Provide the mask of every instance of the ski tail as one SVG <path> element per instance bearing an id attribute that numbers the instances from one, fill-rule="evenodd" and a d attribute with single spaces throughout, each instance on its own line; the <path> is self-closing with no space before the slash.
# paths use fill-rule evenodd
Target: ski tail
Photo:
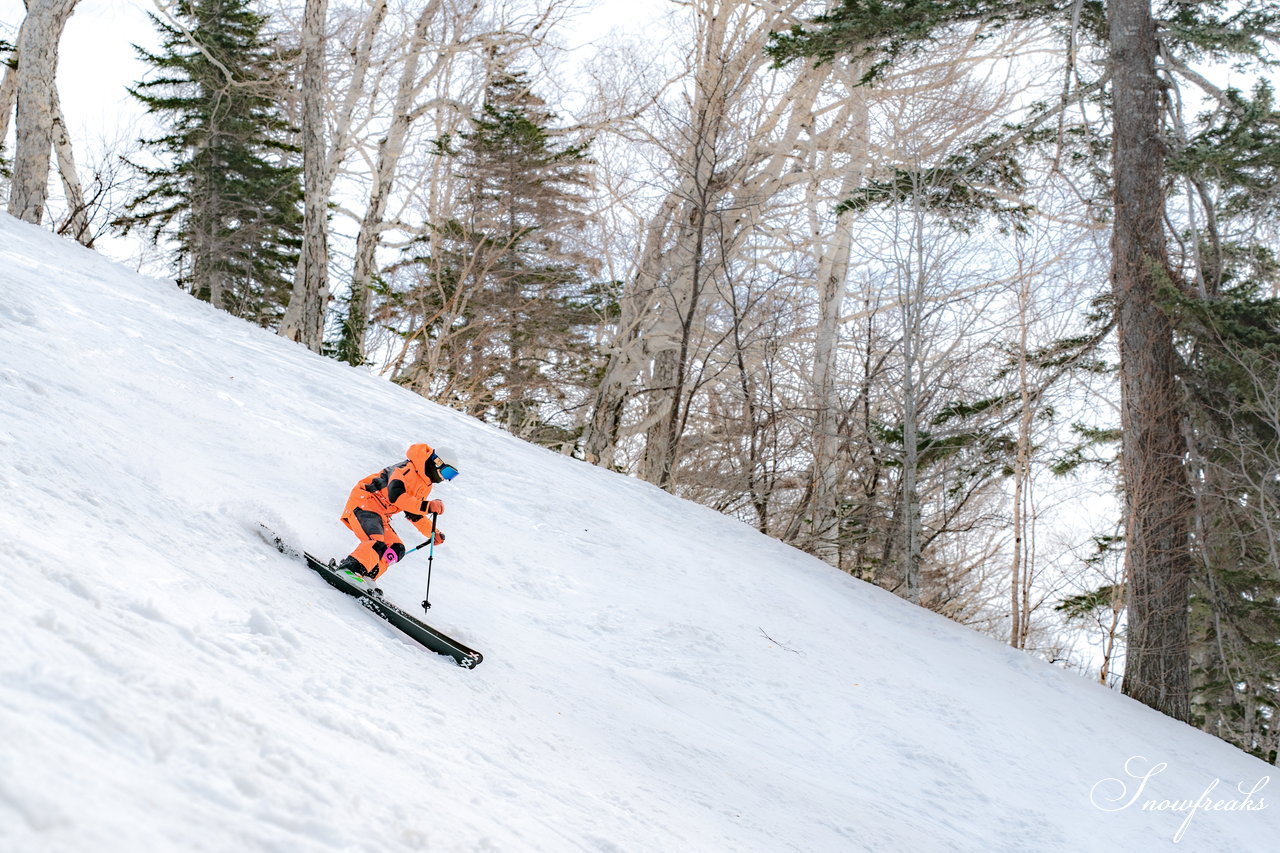
<path id="1" fill-rule="evenodd" d="M 281 553 L 295 559 L 304 559 L 304 552 L 286 542 L 274 531 L 261 522 L 257 524 L 257 533 L 265 543 L 273 547 Z"/>

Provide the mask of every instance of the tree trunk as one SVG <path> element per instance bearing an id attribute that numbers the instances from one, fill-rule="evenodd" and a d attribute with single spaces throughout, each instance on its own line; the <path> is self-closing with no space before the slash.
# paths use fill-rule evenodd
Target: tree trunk
<path id="1" fill-rule="evenodd" d="M 657 290 L 666 235 L 666 224 L 680 205 L 677 194 L 669 194 L 658 212 L 648 223 L 643 253 L 637 262 L 634 280 L 619 297 L 620 313 L 617 333 L 609 348 L 609 357 L 593 403 L 591 417 L 584 431 L 583 446 L 586 459 L 591 463 L 610 468 L 615 464 L 614 455 L 621 432 L 623 413 L 633 384 L 643 369 L 646 345 L 644 324 Z"/>
<path id="2" fill-rule="evenodd" d="M 66 199 L 67 209 L 66 221 L 59 227 L 59 233 L 68 235 L 84 246 L 92 248 L 94 240 L 90 228 L 88 209 L 76 166 L 72 144 L 60 106 L 55 85 L 53 92 L 54 128 L 53 144 L 59 174 Z"/>
<path id="3" fill-rule="evenodd" d="M 0 83 L 0 145 L 7 138 L 10 120 L 12 116 L 17 97 L 18 71 L 16 65 L 5 65 L 3 80 Z M 18 41 L 22 41 L 22 30 L 19 28 Z"/>
<path id="4" fill-rule="evenodd" d="M 1013 556 L 1011 571 L 1011 618 L 1010 645 L 1015 648 L 1025 648 L 1029 629 L 1029 586 L 1031 575 L 1029 540 L 1031 529 L 1028 516 L 1031 502 L 1030 495 L 1032 485 L 1031 458 L 1033 420 L 1035 414 L 1028 367 L 1031 285 L 1030 274 L 1023 268 L 1021 254 L 1019 255 L 1018 308 L 1018 335 L 1017 350 L 1020 405 L 1013 471 L 1014 491 L 1012 504 Z"/>
<path id="5" fill-rule="evenodd" d="M 903 306 L 904 322 L 903 354 L 904 368 L 901 390 L 903 407 L 902 460 L 902 519 L 904 539 L 903 565 L 904 569 L 905 597 L 913 603 L 919 604 L 921 599 L 921 577 L 920 573 L 921 553 L 921 513 L 917 479 L 919 462 L 918 431 L 918 393 L 916 377 L 916 330 L 913 316 L 918 309 L 909 299 Z"/>
<path id="6" fill-rule="evenodd" d="M 1157 303 L 1157 287 L 1171 282 L 1164 239 L 1163 152 L 1160 138 L 1161 90 L 1155 67 L 1157 41 L 1149 0 L 1113 0 L 1109 3 L 1113 92 L 1114 228 L 1112 238 L 1112 286 L 1116 304 L 1120 355 L 1122 450 L 1126 505 L 1126 557 L 1128 636 L 1123 692 L 1181 721 L 1189 718 L 1188 600 L 1191 565 L 1188 536 L 1191 495 L 1183 463 L 1185 447 L 1182 435 L 1183 408 L 1175 374 L 1176 359 L 1170 322 Z"/>
<path id="7" fill-rule="evenodd" d="M 419 62 L 426 48 L 429 29 L 441 7 L 439 0 L 432 0 L 423 9 L 416 21 L 414 31 L 408 45 L 398 84 L 391 124 L 386 135 L 380 140 L 369 201 L 357 235 L 348 314 L 343 333 L 340 357 L 352 364 L 362 364 L 366 356 L 366 337 L 369 320 L 371 286 L 376 272 L 376 257 L 381 238 L 383 220 L 399 160 L 403 153 L 409 128 L 415 116 L 413 108 L 415 98 L 421 86 L 418 73 Z"/>
<path id="8" fill-rule="evenodd" d="M 57 65 L 59 43 L 63 29 L 78 0 L 29 0 L 27 15 L 23 23 L 17 46 L 18 63 L 16 138 L 9 212 L 16 217 L 35 224 L 41 224 L 46 201 L 54 126 L 53 88 Z"/>
<path id="9" fill-rule="evenodd" d="M 838 343 L 842 324 L 843 304 L 853 245 L 853 229 L 848 214 L 837 216 L 831 237 L 818 243 L 820 251 L 816 284 L 820 315 L 815 334 L 812 389 L 814 413 L 813 466 L 809 506 L 806 515 L 810 528 L 807 534 L 809 551 L 833 566 L 839 566 L 840 498 L 838 491 L 840 437 L 838 433 L 841 403 L 836 380 Z M 869 156 L 868 89 L 855 84 L 860 67 L 848 72 L 852 78 L 849 85 L 851 144 L 850 161 L 841 180 L 839 199 L 848 199 L 861 186 Z"/>
<path id="10" fill-rule="evenodd" d="M 911 223 L 910 251 L 899 274 L 905 286 L 899 293 L 903 327 L 903 377 L 901 382 L 902 414 L 902 493 L 903 553 L 905 597 L 918 605 L 922 598 L 922 510 L 918 485 L 920 462 L 919 449 L 921 381 L 924 365 L 921 351 L 925 343 L 922 317 L 929 274 L 926 258 L 925 212 L 917 198 L 912 203 L 910 211 Z"/>
<path id="11" fill-rule="evenodd" d="M 700 296 L 707 278 L 707 232 L 723 187 L 713 187 L 721 157 L 719 149 L 726 123 L 729 93 L 735 81 L 726 82 L 725 41 L 730 15 L 711 16 L 707 21 L 694 83 L 689 149 L 679 166 L 685 174 L 681 183 L 685 205 L 674 252 L 671 302 L 664 325 L 670 333 L 659 337 L 650 400 L 655 422 L 647 433 L 640 477 L 670 490 L 677 457 L 690 336 L 699 311 Z"/>
<path id="12" fill-rule="evenodd" d="M 324 134 L 325 112 L 325 92 L 328 84 L 324 52 L 327 0 L 306 0 L 301 38 L 303 59 L 302 76 L 302 136 L 304 183 L 304 212 L 303 237 L 292 294 L 279 330 L 280 335 L 301 343 L 313 352 L 320 352 L 323 344 L 324 318 L 328 300 L 327 269 L 327 209 L 329 182 L 327 172 L 328 157 Z"/>

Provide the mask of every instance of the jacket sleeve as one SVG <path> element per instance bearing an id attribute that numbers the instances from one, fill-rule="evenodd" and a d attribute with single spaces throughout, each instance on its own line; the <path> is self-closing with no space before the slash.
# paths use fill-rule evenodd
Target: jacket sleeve
<path id="1" fill-rule="evenodd" d="M 428 483 L 425 489 L 420 491 L 406 485 L 405 479 L 406 475 L 402 470 L 398 470 L 389 477 L 387 488 L 387 497 L 394 509 L 403 512 L 405 517 L 425 536 L 431 536 L 434 532 L 431 520 L 427 508 L 431 488 Z"/>
<path id="2" fill-rule="evenodd" d="M 423 536 L 432 537 L 434 533 L 432 518 L 428 515 L 422 515 L 410 512 L 405 512 L 405 516 Z"/>

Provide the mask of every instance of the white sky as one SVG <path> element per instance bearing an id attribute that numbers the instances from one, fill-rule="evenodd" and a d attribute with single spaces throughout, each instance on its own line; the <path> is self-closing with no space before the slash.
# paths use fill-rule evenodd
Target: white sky
<path id="1" fill-rule="evenodd" d="M 146 15 L 156 8 L 152 0 L 81 0 L 64 31 L 59 51 L 58 90 L 82 175 L 108 151 L 119 151 L 145 133 L 143 108 L 126 92 L 126 87 L 142 78 L 149 68 L 137 59 L 133 44 L 154 49 L 159 44 L 156 30 Z M 652 32 L 651 22 L 671 6 L 670 0 L 578 0 L 579 10 L 561 31 L 560 38 L 570 46 L 569 61 L 587 59 L 594 45 L 616 29 L 635 33 Z M 22 0 L 0 0 L 0 37 L 13 42 L 26 10 Z M 112 257 L 132 263 L 138 248 L 132 240 L 117 245 L 117 238 L 104 234 L 97 247 Z M 163 275 L 163 264 L 151 271 Z"/>
<path id="2" fill-rule="evenodd" d="M 73 139 L 80 147 L 100 145 L 103 139 L 136 135 L 132 127 L 142 112 L 124 88 L 141 77 L 147 68 L 136 60 L 132 44 L 156 45 L 156 33 L 146 14 L 155 8 L 151 0 L 81 0 L 65 29 L 60 51 L 59 91 Z M 583 0 L 585 11 L 575 16 L 567 37 L 573 47 L 584 50 L 615 27 L 638 31 L 671 4 L 663 0 Z M 0 35 L 12 41 L 25 13 L 22 0 L 0 0 Z"/>
<path id="3" fill-rule="evenodd" d="M 123 87 L 139 78 L 142 67 L 134 58 L 132 43 L 151 43 L 155 33 L 145 15 L 150 5 L 139 0 L 82 0 L 68 23 L 60 47 L 59 90 L 64 112 L 76 141 L 82 144 L 105 136 L 109 138 L 129 130 L 139 112 Z M 11 42 L 24 15 L 22 0 L 0 0 L 0 22 Z"/>

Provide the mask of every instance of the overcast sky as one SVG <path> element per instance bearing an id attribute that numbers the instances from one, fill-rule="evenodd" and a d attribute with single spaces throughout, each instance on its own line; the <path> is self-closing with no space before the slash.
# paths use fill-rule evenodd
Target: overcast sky
<path id="1" fill-rule="evenodd" d="M 60 48 L 59 89 L 64 111 L 77 143 L 92 143 L 105 135 L 109 137 L 128 131 L 138 111 L 123 87 L 136 79 L 141 67 L 134 58 L 132 43 L 154 43 L 154 31 L 146 17 L 147 4 L 139 0 L 82 0 L 66 26 Z M 24 15 L 23 0 L 0 0 L 0 19 L 7 38 L 12 42 Z"/>
<path id="2" fill-rule="evenodd" d="M 111 151 L 116 156 L 147 131 L 142 107 L 125 89 L 150 69 L 136 58 L 134 43 L 155 50 L 160 39 L 147 14 L 156 8 L 152 0 L 80 0 L 64 31 L 59 58 L 58 87 L 80 171 L 84 176 Z M 592 46 L 616 29 L 639 34 L 655 33 L 651 22 L 671 7 L 671 0 L 576 0 L 581 9 L 559 33 L 560 40 L 572 49 L 566 57 L 569 62 L 586 59 L 593 51 Z M 159 276 L 168 268 L 161 257 L 145 260 L 136 240 L 123 240 L 104 234 L 97 247 L 107 255 Z M 23 0 L 0 0 L 0 37 L 13 42 L 25 13 Z M 12 125 L 7 149 L 12 153 Z M 58 187 L 50 187 L 57 196 Z"/>
<path id="3" fill-rule="evenodd" d="M 147 68 L 137 61 L 132 44 L 155 46 L 158 39 L 146 13 L 155 8 L 151 0 L 81 0 L 66 27 L 60 49 L 59 92 L 76 147 L 94 149 L 118 137 L 136 137 L 135 124 L 142 111 L 124 88 L 141 77 Z M 574 47 L 585 48 L 615 28 L 638 30 L 670 3 L 665 0 L 578 0 L 584 11 L 575 16 L 565 36 Z M 22 0 L 0 0 L 0 34 L 12 41 L 25 13 Z"/>

